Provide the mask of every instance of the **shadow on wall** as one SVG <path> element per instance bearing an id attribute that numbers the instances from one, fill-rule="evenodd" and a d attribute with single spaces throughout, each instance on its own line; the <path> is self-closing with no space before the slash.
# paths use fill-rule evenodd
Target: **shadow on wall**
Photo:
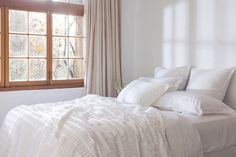
<path id="1" fill-rule="evenodd" d="M 161 50 L 162 48 L 161 65 L 167 67 L 173 67 L 188 64 L 199 67 L 206 67 L 208 68 L 225 66 L 223 67 L 235 66 L 236 50 L 236 0 L 166 0 L 164 3 L 162 12 L 163 17 L 162 21 L 163 25 L 162 39 Z"/>

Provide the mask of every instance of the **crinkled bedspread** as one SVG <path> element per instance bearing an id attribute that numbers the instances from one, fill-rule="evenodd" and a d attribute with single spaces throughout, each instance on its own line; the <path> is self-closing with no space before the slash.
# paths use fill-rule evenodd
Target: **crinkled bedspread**
<path id="1" fill-rule="evenodd" d="M 70 101 L 57 103 L 41 104 L 30 106 L 21 106 L 16 108 L 9 112 L 4 121 L 0 134 L 0 157 L 202 157 L 201 141 L 195 129 L 184 119 L 174 113 L 164 112 L 152 107 L 142 107 L 133 105 L 121 104 L 115 99 L 90 95 L 83 98 Z"/>

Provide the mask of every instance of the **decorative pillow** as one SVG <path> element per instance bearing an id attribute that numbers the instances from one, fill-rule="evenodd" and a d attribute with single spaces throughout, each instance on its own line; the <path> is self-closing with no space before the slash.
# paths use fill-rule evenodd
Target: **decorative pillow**
<path id="1" fill-rule="evenodd" d="M 153 104 L 156 100 L 166 92 L 167 92 L 170 86 L 168 83 L 163 83 L 156 79 L 140 78 L 141 79 L 134 80 L 123 89 L 118 96 L 117 100 L 123 103 L 134 104 L 138 104 L 144 106 L 149 106 Z"/>
<path id="2" fill-rule="evenodd" d="M 231 68 L 229 69 L 220 69 L 206 70 L 196 69 L 192 69 L 188 85 L 186 91 L 197 94 L 206 95 L 213 97 L 221 101 L 223 101 L 224 98 L 232 76 L 235 68 Z"/>
<path id="3" fill-rule="evenodd" d="M 190 71 L 190 66 L 182 66 L 184 67 L 180 67 L 171 69 L 167 69 L 162 67 L 158 67 L 155 69 L 154 78 L 160 79 L 163 78 L 171 78 L 178 79 L 178 90 L 185 90 L 189 75 Z"/>
<path id="4" fill-rule="evenodd" d="M 235 112 L 235 111 L 228 106 L 222 102 L 209 96 L 197 95 L 186 92 L 179 92 L 181 91 L 177 92 L 168 93 L 162 96 L 153 106 L 157 107 L 161 109 L 174 111 L 183 113 L 188 114 L 204 115 L 207 114 L 219 114 Z"/>

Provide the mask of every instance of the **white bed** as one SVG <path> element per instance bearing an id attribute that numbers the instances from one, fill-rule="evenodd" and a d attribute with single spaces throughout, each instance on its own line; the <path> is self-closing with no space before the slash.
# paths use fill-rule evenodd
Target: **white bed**
<path id="1" fill-rule="evenodd" d="M 56 153 L 55 157 L 66 157 L 69 155 L 61 150 L 70 150 L 70 157 L 77 157 L 84 153 L 89 157 L 92 156 L 90 151 L 94 150 L 94 142 L 100 143 L 98 148 L 105 152 L 100 152 L 101 154 L 106 153 L 106 148 L 104 145 L 111 145 L 108 147 L 116 150 L 107 153 L 113 153 L 117 156 L 131 157 L 138 154 L 142 157 L 146 156 L 150 157 L 155 156 L 157 150 L 160 157 L 171 157 L 171 153 L 174 153 L 175 157 L 200 157 L 204 152 L 204 157 L 234 157 L 236 152 L 236 114 L 225 115 L 191 116 L 181 115 L 168 111 L 160 111 L 154 107 L 146 108 L 142 108 L 129 106 L 125 107 L 118 107 L 119 111 L 112 107 L 117 105 L 117 102 L 113 99 L 93 96 L 83 100 L 82 105 L 80 99 L 64 103 L 50 104 L 42 104 L 31 107 L 24 106 L 23 108 L 19 108 L 10 113 L 2 131 L 3 135 L 0 143 L 0 147 L 5 149 L 0 150 L 0 157 L 2 154 L 6 157 L 28 157 L 28 150 L 31 157 L 33 153 L 43 151 L 34 157 L 44 157 L 51 149 L 60 150 Z M 59 142 L 62 135 L 62 141 L 69 138 L 72 143 L 54 142 L 54 133 L 57 140 L 59 136 Z M 88 149 L 83 148 L 82 153 L 80 148 L 85 145 L 78 145 L 81 141 L 92 147 Z M 101 132 L 101 138 L 91 142 L 90 138 L 99 136 Z M 91 137 L 83 136 L 88 130 Z M 120 137 L 111 135 L 119 133 L 124 134 Z M 140 147 L 136 151 L 131 143 Z M 162 124 L 165 124 L 165 133 L 163 134 L 163 129 Z M 149 146 L 153 146 L 153 141 L 158 148 L 158 149 Z M 106 127 L 101 130 L 99 125 L 103 125 Z M 10 151 L 10 155 L 5 155 L 6 151 Z M 82 106 L 77 108 L 74 104 L 78 104 Z M 157 136 L 162 136 L 166 133 L 166 138 Z M 137 134 L 135 139 L 133 133 Z M 77 111 L 82 111 L 79 115 Z M 169 148 L 165 143 L 169 143 Z M 108 141 L 102 141 L 107 138 Z M 49 153 L 50 157 L 54 156 Z M 126 115 L 128 110 L 130 113 Z M 83 113 L 91 113 L 88 115 Z M 124 124 L 124 120 L 128 122 Z M 102 135 L 104 132 L 107 135 Z M 160 149 L 164 150 L 162 153 Z M 101 105 L 105 103 L 105 106 Z M 137 132 L 133 130 L 137 129 Z M 155 139 L 154 141 L 149 139 Z M 79 139 L 74 141 L 73 139 Z M 47 148 L 47 151 L 43 150 Z M 21 138 L 16 138 L 18 136 Z"/>
<path id="2" fill-rule="evenodd" d="M 119 103 L 116 99 L 96 96 L 87 96 L 83 98 L 66 102 L 47 104 L 41 104 L 30 106 L 21 106 L 9 112 L 3 124 L 0 134 L 0 156 L 3 157 L 173 157 L 202 157 L 203 155 L 200 138 L 195 128 L 187 121 L 184 118 L 173 112 L 164 113 L 153 107 L 144 107 Z"/>
<path id="3" fill-rule="evenodd" d="M 200 116 L 202 117 L 196 116 L 185 116 L 195 127 L 198 131 L 199 134 L 201 138 L 202 146 L 203 144 L 204 157 L 235 157 L 236 155 L 236 114 L 230 114 L 226 115 L 216 115 Z M 224 102 L 231 107 L 236 110 L 236 95 L 235 97 L 236 89 L 236 73 L 234 73 L 233 77 L 229 86 Z"/>
<path id="4" fill-rule="evenodd" d="M 202 117 L 196 116 L 185 116 L 196 128 L 197 129 L 201 139 L 203 150 L 205 154 L 206 157 L 208 157 L 208 154 L 218 153 L 222 151 L 225 151 L 230 148 L 236 146 L 236 133 L 235 135 L 236 127 L 236 113 L 232 114 L 224 115 L 214 115 L 200 116 Z M 230 157 L 230 153 L 229 155 L 225 156 L 226 157 Z"/>
<path id="5" fill-rule="evenodd" d="M 139 105 L 130 105 L 120 102 L 113 98 L 108 98 L 90 95 L 81 99 L 65 102 L 46 104 L 41 104 L 30 106 L 21 106 L 9 112 L 3 124 L 0 134 L 0 157 L 98 157 L 204 157 L 235 157 L 236 151 L 236 114 L 224 115 L 190 116 L 178 114 L 170 111 L 161 111 L 153 107 L 143 107 Z M 236 91 L 236 77 L 234 77 L 226 96 L 225 102 L 236 110 L 236 102 L 234 94 Z"/>

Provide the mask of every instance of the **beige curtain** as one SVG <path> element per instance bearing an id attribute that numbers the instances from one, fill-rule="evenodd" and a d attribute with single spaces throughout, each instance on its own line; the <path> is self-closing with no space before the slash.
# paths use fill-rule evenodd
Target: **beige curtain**
<path id="1" fill-rule="evenodd" d="M 85 9 L 86 15 L 87 24 L 86 29 L 87 29 L 86 66 L 86 78 L 85 76 L 86 92 L 88 94 L 97 94 L 103 96 L 112 96 L 112 97 L 117 95 L 114 84 L 116 83 L 121 84 L 121 57 L 120 34 L 120 0 L 87 0 Z"/>

